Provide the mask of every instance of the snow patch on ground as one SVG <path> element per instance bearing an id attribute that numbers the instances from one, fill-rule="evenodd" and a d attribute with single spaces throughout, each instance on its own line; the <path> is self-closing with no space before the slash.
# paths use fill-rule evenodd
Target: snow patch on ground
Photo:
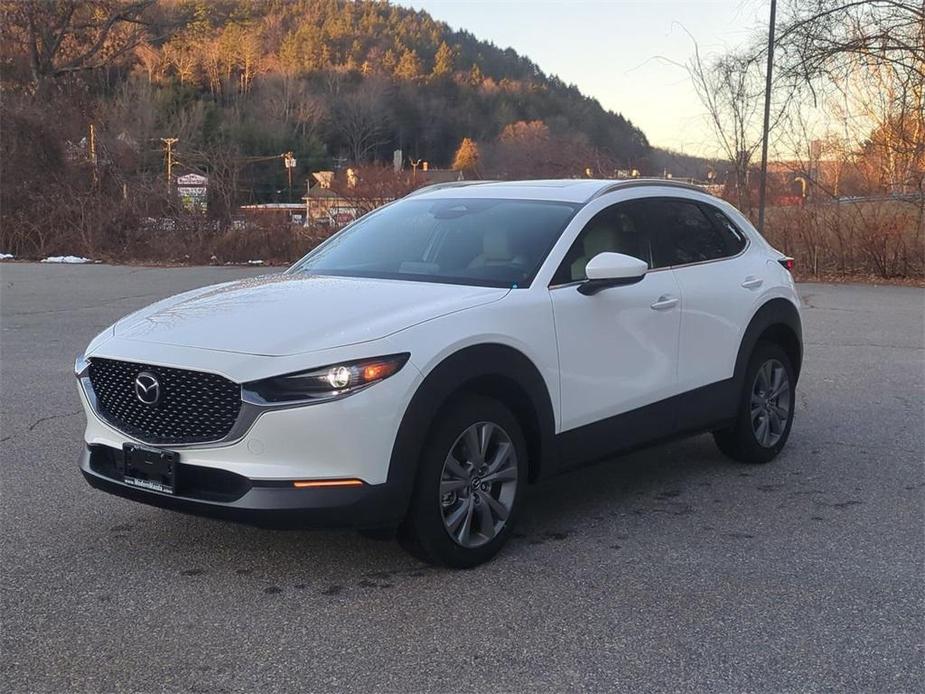
<path id="1" fill-rule="evenodd" d="M 226 266 L 263 266 L 266 264 L 264 260 L 260 259 L 254 259 L 242 262 L 234 261 L 227 261 L 223 264 Z M 218 262 L 218 260 L 213 254 L 212 259 L 213 262 Z"/>
<path id="2" fill-rule="evenodd" d="M 0 253 L 0 261 L 5 260 L 10 260 L 15 258 L 16 257 L 12 254 L 6 253 Z"/>
<path id="3" fill-rule="evenodd" d="M 52 256 L 39 261 L 45 263 L 81 264 L 86 263 L 93 263 L 94 261 L 90 259 L 82 257 L 69 255 L 70 256 Z"/>

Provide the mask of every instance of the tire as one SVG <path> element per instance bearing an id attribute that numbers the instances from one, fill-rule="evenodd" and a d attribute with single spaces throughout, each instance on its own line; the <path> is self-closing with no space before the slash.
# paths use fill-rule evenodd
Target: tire
<path id="1" fill-rule="evenodd" d="M 517 517 L 522 493 L 527 481 L 527 450 L 521 427 L 512 413 L 499 401 L 479 396 L 464 396 L 444 409 L 431 429 L 420 460 L 416 483 L 407 517 L 399 529 L 399 540 L 403 547 L 415 556 L 429 563 L 455 568 L 470 568 L 488 561 L 503 547 L 509 537 Z M 487 440 L 487 447 L 480 440 Z"/>
<path id="2" fill-rule="evenodd" d="M 746 371 L 737 420 L 730 428 L 714 432 L 714 440 L 721 451 L 730 458 L 740 462 L 755 464 L 767 463 L 776 457 L 787 442 L 791 428 L 795 409 L 794 374 L 792 365 L 784 350 L 774 343 L 759 342 L 750 358 Z M 771 384 L 780 376 L 784 376 L 787 381 Z"/>

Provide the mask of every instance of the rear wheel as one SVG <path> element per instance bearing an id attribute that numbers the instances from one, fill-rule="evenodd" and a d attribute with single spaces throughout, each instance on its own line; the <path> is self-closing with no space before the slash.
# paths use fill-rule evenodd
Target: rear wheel
<path id="1" fill-rule="evenodd" d="M 750 360 L 746 372 L 743 393 L 740 401 L 738 418 L 732 427 L 714 433 L 715 441 L 722 452 L 736 460 L 749 463 L 765 463 L 776 457 L 788 439 L 793 420 L 795 399 L 793 385 L 795 380 L 792 366 L 785 352 L 777 344 L 763 342 L 758 344 Z"/>
<path id="2" fill-rule="evenodd" d="M 520 493 L 526 481 L 527 462 L 525 442 L 518 422 L 508 409 L 495 400 L 474 396 L 468 396 L 453 404 L 444 412 L 432 430 L 421 459 L 417 482 L 408 516 L 400 529 L 399 539 L 408 550 L 425 561 L 457 568 L 467 568 L 483 563 L 495 555 L 507 540 L 516 517 Z"/>

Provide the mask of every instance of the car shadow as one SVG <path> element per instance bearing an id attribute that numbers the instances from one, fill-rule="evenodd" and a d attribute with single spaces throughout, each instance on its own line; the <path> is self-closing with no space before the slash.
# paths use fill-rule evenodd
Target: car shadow
<path id="1" fill-rule="evenodd" d="M 570 470 L 541 482 L 529 490 L 521 520 L 524 525 L 555 526 L 579 526 L 588 519 L 624 512 L 640 498 L 647 498 L 663 504 L 678 504 L 677 498 L 682 497 L 690 488 L 710 486 L 713 478 L 735 471 L 738 467 L 718 452 L 709 434 L 643 449 L 629 454 L 599 461 Z"/>
<path id="2" fill-rule="evenodd" d="M 172 566 L 164 568 L 190 580 L 218 573 L 240 582 L 252 582 L 268 591 L 313 587 L 322 594 L 334 596 L 350 587 L 390 588 L 399 577 L 421 577 L 446 571 L 429 567 L 406 554 L 395 541 L 375 541 L 350 530 L 267 530 L 167 512 L 126 503 L 124 516 L 132 515 L 135 519 L 112 527 L 112 539 L 129 551 L 147 553 L 149 562 L 162 563 L 167 556 Z M 616 519 L 650 513 L 681 516 L 694 512 L 687 500 L 690 491 L 712 485 L 712 479 L 736 474 L 737 467 L 720 455 L 708 435 L 662 445 L 586 466 L 550 478 L 528 489 L 509 550 L 502 553 L 495 562 L 517 561 L 530 556 L 530 547 L 582 535 L 582 528 L 595 524 L 598 537 L 618 533 L 625 523 Z M 646 532 L 645 526 L 636 525 L 634 532 Z"/>

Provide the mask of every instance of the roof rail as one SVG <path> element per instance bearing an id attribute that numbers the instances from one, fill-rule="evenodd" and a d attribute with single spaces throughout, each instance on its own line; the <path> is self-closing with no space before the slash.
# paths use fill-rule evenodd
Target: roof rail
<path id="1" fill-rule="evenodd" d="M 628 188 L 655 186 L 668 187 L 691 190 L 709 194 L 702 186 L 682 182 L 669 179 L 645 178 L 637 179 L 626 179 L 615 182 L 598 190 L 585 201 L 588 202 L 611 192 Z"/>
<path id="2" fill-rule="evenodd" d="M 414 190 L 405 196 L 407 198 L 428 192 L 432 192 L 445 189 L 458 188 L 481 184 L 497 182 L 493 180 L 462 180 L 460 181 L 455 181 L 432 184 Z"/>

